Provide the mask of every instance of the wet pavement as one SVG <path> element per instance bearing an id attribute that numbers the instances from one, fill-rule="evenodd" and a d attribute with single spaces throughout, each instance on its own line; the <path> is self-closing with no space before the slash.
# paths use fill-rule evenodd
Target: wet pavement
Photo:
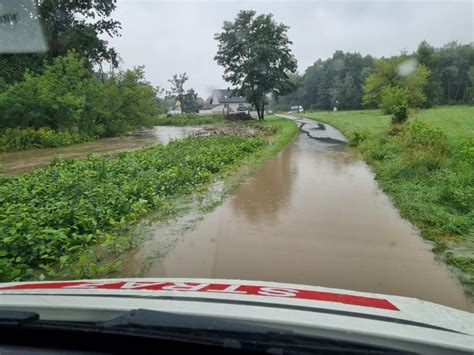
<path id="1" fill-rule="evenodd" d="M 344 136 L 333 128 L 310 120 L 294 118 L 301 127 L 300 134 L 289 146 L 242 184 L 236 191 L 211 213 L 204 215 L 189 213 L 167 224 L 159 223 L 151 227 L 149 239 L 138 252 L 127 261 L 127 270 L 123 271 L 122 276 L 170 277 L 196 277 L 259 280 L 295 283 L 414 297 L 470 311 L 474 308 L 456 280 L 443 265 L 436 261 L 430 244 L 417 235 L 411 224 L 401 218 L 385 194 L 378 188 L 372 172 L 357 155 L 346 149 Z"/>
<path id="2" fill-rule="evenodd" d="M 144 146 L 159 143 L 166 144 L 172 139 L 180 139 L 188 136 L 198 131 L 200 128 L 194 127 L 157 126 L 150 129 L 145 129 L 133 132 L 125 136 L 119 137 L 99 139 L 94 141 L 63 147 L 42 149 L 4 153 L 0 153 L 0 164 L 3 165 L 3 173 L 8 174 L 19 174 L 47 164 L 56 156 L 65 157 L 83 158 L 90 154 L 103 154 L 118 151 L 139 149 Z"/>

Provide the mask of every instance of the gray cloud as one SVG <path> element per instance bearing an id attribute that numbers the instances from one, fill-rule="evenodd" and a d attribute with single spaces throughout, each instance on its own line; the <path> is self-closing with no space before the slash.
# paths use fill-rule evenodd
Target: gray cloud
<path id="1" fill-rule="evenodd" d="M 404 1 L 335 2 L 331 1 L 172 1 L 119 0 L 114 17 L 123 23 L 122 37 L 109 40 L 118 51 L 123 61 L 122 68 L 129 68 L 139 65 L 145 65 L 148 79 L 155 85 L 168 88 L 167 80 L 175 73 L 186 72 L 191 76 L 187 88 L 193 87 L 205 98 L 213 88 L 229 86 L 222 79 L 222 69 L 212 60 L 218 48 L 213 35 L 220 31 L 223 21 L 233 19 L 240 9 L 253 9 L 260 13 L 273 13 L 276 20 L 290 26 L 289 36 L 293 43 L 293 51 L 298 61 L 299 71 L 302 72 L 317 59 L 330 57 L 335 50 L 352 51 L 379 56 L 388 56 L 396 54 L 402 50 L 413 51 L 423 39 L 438 47 L 454 39 L 464 43 L 473 42 L 473 6 L 471 1 L 447 1 L 443 2 L 423 1 L 412 2 Z"/>

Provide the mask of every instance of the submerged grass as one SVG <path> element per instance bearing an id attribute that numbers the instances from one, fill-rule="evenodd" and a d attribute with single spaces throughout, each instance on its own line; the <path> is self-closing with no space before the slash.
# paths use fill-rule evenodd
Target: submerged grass
<path id="1" fill-rule="evenodd" d="M 419 230 L 422 237 L 433 242 L 435 254 L 454 270 L 467 292 L 474 297 L 474 111 L 474 106 L 450 106 L 421 111 L 411 117 L 406 125 L 398 126 L 390 126 L 390 116 L 383 116 L 376 110 L 321 113 L 309 113 L 304 116 L 330 124 L 339 129 L 350 138 L 350 144 L 358 149 L 374 170 L 380 187 L 389 195 L 402 216 L 412 222 Z"/>

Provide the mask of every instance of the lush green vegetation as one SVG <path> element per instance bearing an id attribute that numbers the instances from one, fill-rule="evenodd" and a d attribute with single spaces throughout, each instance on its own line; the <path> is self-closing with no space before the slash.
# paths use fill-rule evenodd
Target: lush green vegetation
<path id="1" fill-rule="evenodd" d="M 193 137 L 173 142 L 166 146 L 158 145 L 131 152 L 123 152 L 110 156 L 91 156 L 84 160 L 58 159 L 48 166 L 20 176 L 0 176 L 0 279 L 5 280 L 16 280 L 36 278 L 78 277 L 90 277 L 106 274 L 116 267 L 116 262 L 106 262 L 107 255 L 118 255 L 133 244 L 126 231 L 148 212 L 165 212 L 171 210 L 175 197 L 202 189 L 218 174 L 229 172 L 245 160 L 264 161 L 277 152 L 290 141 L 298 129 L 293 122 L 272 117 L 262 124 L 252 123 L 234 123 L 255 128 L 260 132 L 257 136 L 215 135 L 207 137 Z"/>
<path id="2" fill-rule="evenodd" d="M 389 129 L 391 120 L 389 115 L 385 115 L 378 110 L 355 110 L 332 112 L 334 111 L 315 111 L 304 114 L 305 117 L 316 119 L 328 123 L 342 131 L 348 138 L 352 138 L 355 133 L 367 135 L 380 134 Z M 454 106 L 444 106 L 426 110 L 412 111 L 412 120 L 419 120 L 434 126 L 442 130 L 448 137 L 450 142 L 455 143 L 470 138 L 474 129 L 474 106 L 469 106 L 458 105 Z"/>
<path id="3" fill-rule="evenodd" d="M 5 147 L 12 149 L 31 148 L 28 144 L 14 144 L 15 140 L 8 139 L 13 134 L 24 136 L 30 134 L 35 147 L 49 146 L 49 139 L 39 139 L 47 130 L 36 132 L 31 129 L 48 128 L 58 132 L 56 143 L 74 143 L 78 139 L 60 139 L 68 130 L 70 135 L 85 137 L 103 137 L 119 135 L 136 128 L 149 125 L 160 110 L 156 102 L 156 90 L 144 78 L 143 68 L 97 77 L 87 68 L 85 60 L 74 52 L 69 52 L 66 56 L 55 58 L 52 64 L 46 64 L 42 74 L 25 73 L 24 80 L 8 86 L 4 92 L 0 94 L 0 138 L 9 142 Z M 24 131 L 7 131 L 8 128 L 24 128 Z M 48 131 L 48 137 L 54 135 Z"/>
<path id="4" fill-rule="evenodd" d="M 118 64 L 118 53 L 110 46 L 104 36 L 117 37 L 122 24 L 111 17 L 116 7 L 116 0 L 78 0 L 74 1 L 66 0 L 40 0 L 34 2 L 37 7 L 37 13 L 30 13 L 31 17 L 39 17 L 47 42 L 48 52 L 41 53 L 0 54 L 0 92 L 2 82 L 9 84 L 22 80 L 26 70 L 39 75 L 43 70 L 43 66 L 52 62 L 55 58 L 65 56 L 69 50 L 74 49 L 86 62 L 89 69 L 96 65 L 101 67 L 107 63 L 116 68 Z M 18 41 L 23 40 L 23 33 L 18 31 Z M 23 9 L 31 8 L 28 6 Z"/>
<path id="5" fill-rule="evenodd" d="M 74 272 L 84 269 L 88 270 L 91 254 L 90 246 L 97 244 L 118 248 L 121 240 L 118 236 L 145 214 L 153 210 L 166 208 L 170 197 L 189 192 L 209 182 L 212 176 L 237 163 L 250 154 L 262 148 L 266 141 L 260 137 L 249 137 L 216 135 L 209 137 L 194 137 L 179 141 L 174 141 L 167 146 L 157 145 L 137 151 L 119 153 L 111 158 L 104 156 L 92 156 L 84 160 L 57 160 L 47 167 L 28 174 L 12 177 L 1 177 L 0 192 L 0 220 L 1 280 L 33 278 L 41 274 L 53 278 L 58 270 L 79 260 L 81 265 L 73 270 L 71 276 L 81 277 Z"/>
<path id="6" fill-rule="evenodd" d="M 81 132 L 67 130 L 57 131 L 47 128 L 41 128 L 37 129 L 29 128 L 7 128 L 1 136 L 0 134 L 0 152 L 5 152 L 19 150 L 23 150 L 39 148 L 46 148 L 64 146 L 88 141 L 93 139 L 93 137 Z"/>
<path id="7" fill-rule="evenodd" d="M 105 39 L 105 35 L 112 37 L 119 36 L 120 23 L 111 17 L 116 7 L 116 0 L 77 1 L 61 0 L 35 1 L 38 12 L 30 15 L 38 16 L 43 28 L 49 51 L 42 53 L 0 54 L 0 151 L 4 151 L 59 146 L 102 137 L 116 136 L 137 128 L 149 125 L 156 115 L 165 111 L 165 101 L 158 96 L 163 90 L 154 87 L 145 80 L 143 67 L 123 71 L 117 70 L 118 62 L 118 54 Z M 111 68 L 109 72 L 104 72 L 103 67 Z M 19 31 L 19 41 L 23 40 Z"/>
<path id="8" fill-rule="evenodd" d="M 405 125 L 390 125 L 390 116 L 382 116 L 378 111 L 356 111 L 306 114 L 306 116 L 328 123 L 339 129 L 350 138 L 350 143 L 357 147 L 373 168 L 380 186 L 390 196 L 402 215 L 418 227 L 423 237 L 434 242 L 435 250 L 442 259 L 457 270 L 460 279 L 470 293 L 474 294 L 474 139 L 474 108 L 470 106 L 451 106 L 424 110 L 410 118 Z"/>
<path id="9" fill-rule="evenodd" d="M 214 38 L 218 41 L 218 51 L 214 58 L 224 69 L 223 79 L 236 87 L 236 93 L 245 97 L 250 104 L 255 107 L 259 119 L 264 119 L 267 95 L 272 94 L 274 98 L 288 93 L 295 89 L 288 75 L 296 73 L 297 67 L 296 59 L 289 48 L 292 43 L 289 39 L 287 34 L 289 27 L 275 21 L 272 14 L 262 14 L 258 15 L 252 10 L 242 10 L 237 15 L 234 21 L 225 21 L 221 33 L 216 34 Z"/>

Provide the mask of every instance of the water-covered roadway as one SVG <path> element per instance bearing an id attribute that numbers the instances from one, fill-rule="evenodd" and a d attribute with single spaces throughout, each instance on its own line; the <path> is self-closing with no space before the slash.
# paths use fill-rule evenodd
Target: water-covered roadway
<path id="1" fill-rule="evenodd" d="M 287 117 L 295 120 L 301 127 L 299 136 L 284 150 L 244 183 L 220 206 L 189 228 L 189 216 L 185 216 L 164 227 L 158 224 L 152 232 L 152 238 L 126 263 L 133 266 L 122 275 L 139 274 L 139 266 L 147 259 L 146 272 L 140 276 L 155 277 L 201 277 L 264 280 L 306 284 L 415 297 L 462 309 L 473 310 L 472 305 L 457 283 L 444 266 L 435 261 L 430 245 L 419 237 L 411 225 L 400 217 L 388 198 L 378 188 L 372 172 L 360 158 L 346 149 L 342 134 L 329 126 L 309 120 Z"/>
<path id="2" fill-rule="evenodd" d="M 55 156 L 67 157 L 82 158 L 90 154 L 102 154 L 125 150 L 133 150 L 143 146 L 158 143 L 167 144 L 170 139 L 179 139 L 185 137 L 200 129 L 197 127 L 168 127 L 161 126 L 133 132 L 125 136 L 120 137 L 99 139 L 94 141 L 64 147 L 32 150 L 7 153 L 0 153 L 0 164 L 3 165 L 3 173 L 8 174 L 17 174 L 32 170 L 37 167 L 48 164 Z"/>

